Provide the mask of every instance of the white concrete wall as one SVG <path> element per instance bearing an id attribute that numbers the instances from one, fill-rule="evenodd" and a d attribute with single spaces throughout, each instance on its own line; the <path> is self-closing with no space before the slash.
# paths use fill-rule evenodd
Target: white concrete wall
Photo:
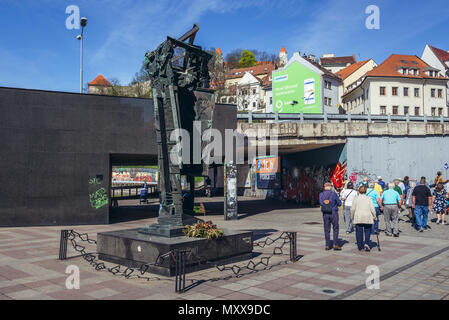
<path id="1" fill-rule="evenodd" d="M 406 176 L 419 179 L 422 176 L 426 176 L 427 179 L 433 181 L 437 171 L 442 171 L 444 176 L 444 163 L 449 161 L 449 140 L 445 137 L 435 137 L 430 136 L 426 137 L 372 137 L 362 138 L 348 137 L 347 141 L 348 173 L 348 177 L 353 172 L 359 172 L 358 182 L 367 174 L 372 178 L 379 175 L 387 182 L 397 178 L 402 178 Z"/>

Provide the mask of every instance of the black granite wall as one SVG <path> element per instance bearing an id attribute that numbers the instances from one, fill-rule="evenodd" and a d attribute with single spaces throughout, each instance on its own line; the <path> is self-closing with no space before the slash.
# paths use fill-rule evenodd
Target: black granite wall
<path id="1" fill-rule="evenodd" d="M 101 200 L 104 193 L 108 199 L 110 179 L 110 154 L 119 154 L 123 157 L 130 155 L 155 155 L 156 148 L 154 134 L 152 100 L 18 89 L 0 88 L 0 226 L 49 225 L 93 224 L 108 223 L 109 213 L 109 201 Z"/>
<path id="2" fill-rule="evenodd" d="M 20 89 L 0 87 L 0 226 L 55 225 L 104 224 L 109 222 L 109 204 L 110 171 L 112 164 L 157 164 L 157 159 L 152 100 Z M 223 106 L 217 105 L 215 117 L 221 120 L 214 122 L 214 127 L 218 125 L 220 130 L 236 127 L 236 115 L 235 106 Z"/>

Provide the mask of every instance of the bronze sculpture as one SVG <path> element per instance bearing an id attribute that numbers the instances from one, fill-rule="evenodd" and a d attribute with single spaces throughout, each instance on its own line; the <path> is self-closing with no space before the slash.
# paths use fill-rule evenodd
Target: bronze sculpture
<path id="1" fill-rule="evenodd" d="M 193 121 L 201 121 L 201 132 L 196 132 L 201 140 L 202 132 L 211 127 L 214 106 L 213 91 L 209 89 L 210 78 L 208 68 L 208 63 L 212 55 L 193 44 L 196 34 L 199 29 L 196 23 L 191 30 L 177 40 L 169 37 L 156 50 L 146 53 L 144 65 L 150 76 L 153 93 L 154 113 L 158 152 L 160 204 L 159 214 L 157 223 L 140 229 L 139 232 L 158 236 L 173 237 L 182 235 L 182 230 L 186 224 L 194 223 L 193 211 L 194 201 L 194 177 L 202 175 L 209 167 L 203 163 L 195 163 L 193 153 L 189 154 L 190 162 L 177 164 L 170 161 L 169 152 L 179 141 L 179 136 L 174 142 L 170 138 L 174 130 L 185 129 L 189 134 L 191 152 L 193 144 L 192 137 L 199 137 L 193 133 L 197 128 L 193 125 Z M 190 186 L 190 194 L 183 199 L 181 185 L 181 175 L 186 175 Z"/>

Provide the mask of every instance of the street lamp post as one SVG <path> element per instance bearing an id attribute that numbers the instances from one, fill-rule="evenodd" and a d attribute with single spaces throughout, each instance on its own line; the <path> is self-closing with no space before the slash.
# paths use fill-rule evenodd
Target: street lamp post
<path id="1" fill-rule="evenodd" d="M 83 17 L 81 19 L 81 34 L 77 36 L 77 39 L 80 40 L 80 93 L 84 92 L 83 91 L 83 34 L 84 28 L 87 24 L 87 18 Z"/>

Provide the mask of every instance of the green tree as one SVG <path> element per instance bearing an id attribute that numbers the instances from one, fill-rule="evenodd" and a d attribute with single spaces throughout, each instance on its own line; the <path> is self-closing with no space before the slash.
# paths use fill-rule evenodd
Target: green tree
<path id="1" fill-rule="evenodd" d="M 257 61 L 255 57 L 254 53 L 248 50 L 243 50 L 241 54 L 241 57 L 238 66 L 239 68 L 243 68 L 255 66 L 257 65 Z"/>

